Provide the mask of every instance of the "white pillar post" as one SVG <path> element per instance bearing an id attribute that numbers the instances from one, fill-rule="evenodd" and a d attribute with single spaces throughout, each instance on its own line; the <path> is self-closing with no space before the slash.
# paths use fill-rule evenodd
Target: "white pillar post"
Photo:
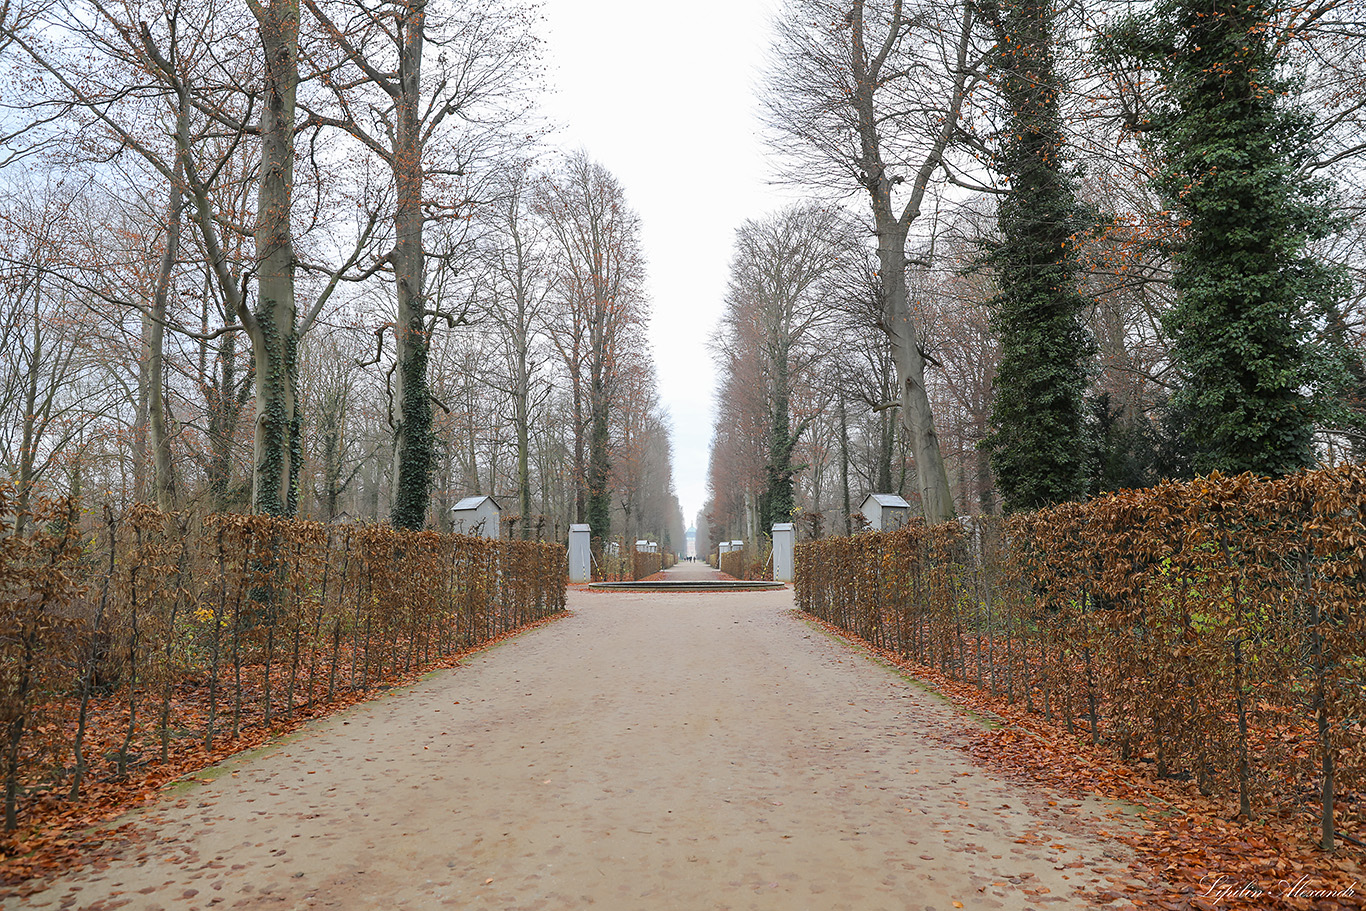
<path id="1" fill-rule="evenodd" d="M 790 582 L 795 578 L 795 565 L 794 561 L 795 541 L 795 528 L 793 523 L 777 523 L 772 528 L 773 556 L 773 576 L 775 581 Z"/>
<path id="2" fill-rule="evenodd" d="M 568 570 L 569 582 L 592 582 L 591 547 L 591 533 L 589 524 L 574 524 L 570 526 L 568 552 Z"/>

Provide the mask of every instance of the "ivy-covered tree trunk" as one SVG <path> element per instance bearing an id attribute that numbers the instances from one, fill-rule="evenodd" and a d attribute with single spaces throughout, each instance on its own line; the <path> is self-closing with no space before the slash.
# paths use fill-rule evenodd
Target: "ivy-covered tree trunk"
<path id="1" fill-rule="evenodd" d="M 526 377 L 527 367 L 524 356 L 518 364 L 519 374 L 513 399 L 517 439 L 516 472 L 520 521 L 520 537 L 524 540 L 529 539 L 532 525 L 532 509 L 530 467 L 530 394 Z"/>
<path id="2" fill-rule="evenodd" d="M 593 536 L 604 540 L 611 534 L 611 506 L 609 436 L 609 397 L 605 372 L 608 366 L 595 356 L 591 372 L 589 395 L 590 422 L 587 487 L 587 520 Z"/>
<path id="3" fill-rule="evenodd" d="M 243 320 L 252 341 L 255 361 L 256 414 L 253 458 L 252 511 L 275 516 L 293 516 L 297 506 L 297 478 L 301 460 L 299 415 L 296 404 L 297 350 L 298 345 L 294 285 L 295 258 L 291 223 L 299 18 L 298 0 L 275 0 L 267 6 L 255 1 L 249 4 L 257 22 L 265 58 L 265 87 L 261 111 L 261 157 L 256 228 L 257 304 Z"/>
<path id="4" fill-rule="evenodd" d="M 1155 132 L 1166 161 L 1159 185 L 1187 228 L 1175 257 L 1176 304 L 1165 317 L 1182 383 L 1172 402 L 1196 471 L 1280 475 L 1310 464 L 1315 414 L 1306 392 L 1312 379 L 1307 371 L 1309 312 L 1337 293 L 1336 275 L 1307 253 L 1308 242 L 1331 228 L 1322 187 L 1304 177 L 1311 123 L 1307 115 L 1283 101 L 1290 85 L 1278 75 L 1280 50 L 1269 24 L 1273 10 L 1264 0 L 1164 0 L 1149 20 L 1132 23 L 1118 34 L 1122 48 L 1154 65 L 1163 80 L 1164 96 L 1142 126 Z"/>
<path id="5" fill-rule="evenodd" d="M 851 516 L 852 510 L 849 474 L 850 460 L 847 409 L 842 382 L 837 390 L 839 433 L 841 506 L 843 517 L 843 532 L 847 537 L 853 533 Z"/>
<path id="6" fill-rule="evenodd" d="M 570 368 L 574 425 L 574 480 L 573 523 L 584 524 L 588 522 L 587 503 L 587 465 L 583 387 L 580 369 Z"/>
<path id="7" fill-rule="evenodd" d="M 433 415 L 427 381 L 429 346 L 423 311 L 422 266 L 411 266 L 412 259 L 422 259 L 421 245 L 401 241 L 395 254 L 398 294 L 395 330 L 396 369 L 394 383 L 395 439 L 395 491 L 391 520 L 396 528 L 421 529 L 425 523 L 435 451 L 432 429 Z"/>
<path id="8" fill-rule="evenodd" d="M 1086 448 L 1083 439 L 1086 385 L 1091 346 L 1082 323 L 1084 300 L 1078 290 L 1075 239 L 1079 221 L 1074 189 L 1063 158 L 1064 142 L 1058 101 L 1060 90 L 1053 58 L 1053 9 L 1050 0 L 1006 0 L 981 7 L 997 41 L 991 58 L 1006 116 L 997 166 L 1009 184 L 998 208 L 999 241 L 992 254 L 999 281 L 993 316 L 1002 349 L 993 389 L 993 429 L 986 443 L 1007 513 L 1080 499 L 1085 493 Z"/>
<path id="9" fill-rule="evenodd" d="M 1176 263 L 1177 304 L 1165 322 L 1175 339 L 1174 354 L 1185 381 L 1177 396 L 1177 409 L 1187 414 L 1186 438 L 1194 444 L 1196 469 L 1279 475 L 1311 464 L 1312 415 L 1304 394 L 1304 303 L 1315 289 L 1303 285 L 1311 207 L 1295 170 L 1305 155 L 1303 119 L 1277 103 L 1276 58 L 1266 26 L 1271 10 L 1263 3 L 1172 3 L 1166 17 L 1179 34 L 1171 84 L 1180 109 L 1163 135 L 1170 168 L 1163 185 L 1191 224 Z"/>
<path id="10" fill-rule="evenodd" d="M 773 382 L 769 437 L 769 455 L 765 468 L 765 489 L 760 500 L 760 532 L 764 535 L 771 535 L 774 523 L 789 522 L 795 509 L 793 453 L 799 434 L 792 433 L 789 412 L 790 402 L 788 348 L 785 339 L 774 345 Z M 778 331 L 785 333 L 785 327 L 778 327 Z"/>
<path id="11" fill-rule="evenodd" d="M 421 73 L 425 23 L 422 5 L 406 6 L 400 50 L 394 155 L 391 161 L 396 187 L 396 244 L 391 256 L 395 274 L 397 305 L 395 327 L 396 370 L 394 375 L 395 491 L 391 521 L 396 528 L 421 529 L 425 523 L 435 457 L 432 404 L 427 379 L 429 348 L 425 294 L 425 253 L 422 236 L 425 220 L 422 204 L 424 173 L 422 156 Z"/>

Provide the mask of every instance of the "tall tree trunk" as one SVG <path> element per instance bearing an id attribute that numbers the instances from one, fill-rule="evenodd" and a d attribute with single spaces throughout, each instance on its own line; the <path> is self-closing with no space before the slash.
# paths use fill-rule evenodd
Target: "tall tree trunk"
<path id="1" fill-rule="evenodd" d="M 518 501 L 521 529 L 520 537 L 525 540 L 530 538 L 532 505 L 531 500 L 530 469 L 529 460 L 530 452 L 529 391 L 527 387 L 525 355 L 520 360 L 516 392 L 514 398 L 514 415 L 517 437 L 517 462 L 516 467 L 518 491 Z"/>
<path id="2" fill-rule="evenodd" d="M 149 495 L 149 482 L 148 401 L 150 393 L 150 359 L 152 318 L 148 312 L 141 315 L 141 339 L 142 345 L 138 364 L 137 393 L 132 444 L 133 478 L 133 492 L 135 502 L 147 502 Z"/>
<path id="3" fill-rule="evenodd" d="M 24 381 L 22 424 L 15 506 L 15 534 L 21 538 L 25 533 L 29 518 L 28 513 L 31 502 L 37 456 L 36 451 L 40 435 L 38 427 L 40 404 L 39 374 L 46 355 L 44 347 L 44 332 L 39 301 L 40 289 L 35 289 L 33 293 L 34 303 L 32 313 L 33 344 L 29 369 Z"/>
<path id="4" fill-rule="evenodd" d="M 906 228 L 891 219 L 889 184 L 886 205 L 875 205 L 878 240 L 878 252 L 884 297 L 883 327 L 890 341 L 899 385 L 900 414 L 908 435 L 914 457 L 922 508 L 927 524 L 935 524 L 951 520 L 954 516 L 953 500 L 925 382 L 925 362 L 916 337 L 916 327 L 911 311 L 906 278 Z"/>
<path id="5" fill-rule="evenodd" d="M 516 441 L 516 474 L 521 539 L 531 538 L 532 495 L 530 477 L 530 423 L 532 366 L 530 358 L 531 323 L 534 317 L 533 294 L 529 272 L 530 247 L 523 235 L 520 219 L 523 183 L 520 178 L 515 185 L 516 191 L 509 204 L 507 225 L 512 242 L 515 267 L 513 274 L 513 318 L 509 322 L 513 375 L 512 392 Z"/>
<path id="6" fill-rule="evenodd" d="M 572 398 L 574 422 L 574 479 L 573 523 L 582 524 L 587 523 L 587 501 L 586 490 L 587 466 L 584 401 L 581 376 L 577 370 L 571 369 Z"/>
<path id="7" fill-rule="evenodd" d="M 797 434 L 792 434 L 790 414 L 790 387 L 789 354 L 791 346 L 786 337 L 786 326 L 779 326 L 775 332 L 779 337 L 772 346 L 774 357 L 771 366 L 773 381 L 769 441 L 769 457 L 766 469 L 766 488 L 760 501 L 759 533 L 771 536 L 773 524 L 790 521 L 795 507 L 793 484 L 792 454 L 797 442 Z"/>
<path id="8" fill-rule="evenodd" d="M 152 457 L 152 486 L 157 507 L 164 512 L 171 512 L 175 507 L 173 472 L 164 398 L 165 385 L 164 354 L 164 340 L 171 279 L 179 254 L 180 226 L 183 202 L 180 179 L 183 173 L 179 157 L 175 179 L 171 182 L 167 213 L 166 238 L 157 277 L 147 335 L 146 379 L 147 383 L 147 431 Z"/>
<path id="9" fill-rule="evenodd" d="M 1078 290 L 1078 266 L 1072 234 L 1083 228 L 1065 156 L 1065 141 L 1058 99 L 1063 89 L 1054 64 L 1053 8 L 1038 0 L 982 0 L 979 7 L 998 39 L 990 62 L 998 80 L 1006 121 L 995 168 L 1008 180 L 1009 192 L 1000 198 L 998 209 L 999 242 L 991 252 L 999 290 L 992 304 L 992 320 L 1000 339 L 999 363 L 993 387 L 992 422 L 996 430 L 986 439 L 1006 512 L 1034 509 L 1084 497 L 1088 484 L 1085 432 L 1086 392 L 1092 345 L 1082 321 L 1088 303 Z"/>
<path id="10" fill-rule="evenodd" d="M 979 507 L 983 515 L 994 515 L 996 511 L 996 501 L 993 485 L 993 475 L 991 471 L 989 454 L 984 447 L 976 447 L 974 456 L 976 464 L 976 482 Z M 982 429 L 982 421 L 977 424 Z"/>
<path id="11" fill-rule="evenodd" d="M 877 492 L 898 493 L 893 489 L 892 472 L 891 468 L 895 436 L 896 420 L 887 413 L 888 408 L 878 412 L 877 480 L 876 485 Z"/>
<path id="12" fill-rule="evenodd" d="M 391 522 L 396 528 L 421 529 L 425 521 L 435 457 L 430 393 L 427 380 L 429 341 L 426 324 L 424 225 L 423 199 L 424 177 L 421 110 L 421 73 L 425 28 L 424 6 L 418 2 L 403 7 L 403 14 L 396 26 L 400 31 L 399 70 L 394 151 L 391 163 L 396 188 L 395 247 L 392 256 L 397 291 L 395 397 L 395 491 Z"/>
<path id="13" fill-rule="evenodd" d="M 898 213 L 893 209 L 892 190 L 905 177 L 889 173 L 881 154 L 881 124 L 885 113 L 878 108 L 874 95 L 885 77 L 882 68 L 906 23 L 899 2 L 896 6 L 887 39 L 870 54 L 865 44 L 865 0 L 855 0 L 849 19 L 851 29 L 850 62 L 855 85 L 851 100 L 860 146 L 859 165 L 870 200 L 878 246 L 879 270 L 883 300 L 882 328 L 889 339 L 898 378 L 902 420 L 907 431 L 915 462 L 922 509 L 928 525 L 953 519 L 953 501 L 925 382 L 925 361 L 918 344 L 906 279 L 907 262 L 905 248 L 910 226 L 918 218 L 930 180 L 939 169 L 956 130 L 964 98 L 967 75 L 966 55 L 971 39 L 971 4 L 964 4 L 960 32 L 957 36 L 955 82 L 939 130 L 918 169 L 910 177 L 910 197 Z"/>
<path id="14" fill-rule="evenodd" d="M 851 514 L 852 510 L 849 479 L 849 442 L 847 418 L 847 408 L 843 388 L 838 392 L 840 460 L 840 474 L 844 535 L 848 536 L 852 534 L 852 523 Z"/>
<path id="15" fill-rule="evenodd" d="M 589 457 L 587 487 L 587 517 L 594 536 L 604 538 L 610 535 L 611 519 L 611 491 L 609 487 L 610 462 L 608 449 L 609 439 L 609 404 L 606 386 L 605 365 L 594 362 L 590 386 L 590 420 Z"/>
<path id="16" fill-rule="evenodd" d="M 300 421 L 296 406 L 297 334 L 291 213 L 298 62 L 299 7 L 297 0 L 274 0 L 268 5 L 248 0 L 257 22 L 265 59 L 265 88 L 261 114 L 261 160 L 255 233 L 258 300 L 255 312 L 241 314 L 253 343 L 256 374 L 256 414 L 253 453 L 252 511 L 279 516 L 293 516 L 297 507 L 297 479 L 300 462 Z"/>
<path id="17" fill-rule="evenodd" d="M 322 502 L 322 519 L 329 523 L 335 520 L 340 508 L 340 498 L 343 485 L 342 481 L 344 444 L 342 428 L 346 406 L 346 393 L 333 388 L 323 396 L 319 409 L 319 421 L 318 434 L 321 438 Z"/>
<path id="18" fill-rule="evenodd" d="M 232 448 L 242 406 L 237 387 L 237 339 L 233 334 L 222 336 L 214 355 L 213 386 L 206 390 L 209 394 L 209 452 L 206 473 L 215 511 L 224 512 L 228 510 L 232 477 L 233 455 Z M 240 394 L 245 397 L 245 387 Z"/>

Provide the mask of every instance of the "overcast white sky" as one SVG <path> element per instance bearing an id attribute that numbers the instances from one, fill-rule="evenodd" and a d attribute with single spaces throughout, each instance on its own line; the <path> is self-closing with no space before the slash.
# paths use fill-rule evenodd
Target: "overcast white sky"
<path id="1" fill-rule="evenodd" d="M 768 185 L 770 174 L 759 135 L 757 98 L 776 0 L 695 0 L 689 3 L 657 3 L 646 0 L 545 0 L 547 56 L 555 91 L 544 103 L 548 117 L 566 126 L 552 144 L 567 149 L 583 148 L 615 174 L 641 219 L 653 313 L 651 332 L 662 400 L 672 419 L 675 481 L 686 523 L 691 526 L 706 497 L 706 477 L 712 419 L 713 369 L 706 345 L 721 311 L 734 231 L 745 219 L 758 217 L 785 204 L 793 191 Z"/>

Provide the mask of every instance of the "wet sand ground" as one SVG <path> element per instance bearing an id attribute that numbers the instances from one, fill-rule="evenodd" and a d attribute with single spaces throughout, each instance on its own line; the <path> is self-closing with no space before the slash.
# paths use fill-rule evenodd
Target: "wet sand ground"
<path id="1" fill-rule="evenodd" d="M 791 614 L 791 592 L 680 594 L 572 591 L 573 616 L 523 635 L 411 687 L 316 723 L 283 743 L 235 761 L 141 815 L 153 834 L 105 866 L 77 872 L 6 908 L 153 909 L 607 909 L 615 911 L 966 909 L 1085 908 L 1076 888 L 1102 886 L 1125 869 L 1123 848 L 1095 832 L 1121 825 L 1069 800 L 994 777 L 945 742 L 964 721 L 943 703 Z M 710 572 L 684 564 L 678 576 Z"/>

